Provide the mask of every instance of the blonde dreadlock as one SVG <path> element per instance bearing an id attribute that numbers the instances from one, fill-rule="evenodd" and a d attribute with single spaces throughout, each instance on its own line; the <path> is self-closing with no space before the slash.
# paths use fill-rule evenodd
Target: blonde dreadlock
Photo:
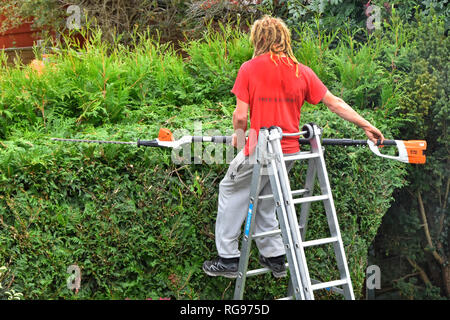
<path id="1" fill-rule="evenodd" d="M 282 61 L 290 66 L 292 66 L 291 62 L 287 59 L 287 63 L 282 59 L 280 59 L 279 54 L 283 53 L 295 63 L 296 69 L 296 76 L 299 76 L 298 62 L 293 53 L 291 46 L 291 35 L 290 31 L 283 20 L 266 15 L 254 22 L 251 28 L 250 39 L 254 47 L 254 52 L 253 57 L 270 52 L 271 59 L 277 66 L 277 63 L 274 58 L 274 54 L 278 56 L 278 60 Z"/>

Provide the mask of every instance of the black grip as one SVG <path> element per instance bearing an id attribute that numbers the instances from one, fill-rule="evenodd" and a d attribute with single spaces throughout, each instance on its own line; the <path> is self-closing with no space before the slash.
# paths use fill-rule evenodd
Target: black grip
<path id="1" fill-rule="evenodd" d="M 231 145 L 232 137 L 230 136 L 213 136 L 209 137 L 203 136 L 192 136 L 192 141 L 193 143 L 198 142 L 205 142 L 224 143 L 230 143 Z M 211 138 L 211 140 L 208 139 Z"/>
<path id="2" fill-rule="evenodd" d="M 212 140 L 211 141 L 215 143 L 218 143 L 231 144 L 232 140 L 232 136 L 212 136 Z"/>
<path id="3" fill-rule="evenodd" d="M 384 140 L 382 145 L 386 146 L 389 145 L 396 145 L 398 144 L 394 141 L 396 140 Z M 377 141 L 377 145 L 376 143 L 377 146 L 382 144 L 380 143 L 381 141 L 379 138 Z"/>
<path id="4" fill-rule="evenodd" d="M 142 140 L 138 139 L 137 144 L 138 147 L 142 146 L 151 147 L 159 147 L 159 144 L 157 140 Z"/>
<path id="5" fill-rule="evenodd" d="M 363 140 L 343 139 L 333 139 L 325 138 L 323 139 L 322 140 L 322 145 L 328 145 L 349 146 L 354 146 L 367 145 L 367 140 Z M 396 145 L 396 144 L 395 140 L 384 140 L 383 145 Z M 303 145 L 304 144 L 310 144 L 309 140 L 307 139 L 299 139 L 299 143 Z M 377 145 L 380 145 L 380 141 L 379 139 Z"/>
<path id="6" fill-rule="evenodd" d="M 203 142 L 203 136 L 192 136 L 192 140 L 193 144 L 195 142 Z"/>
<path id="7" fill-rule="evenodd" d="M 323 139 L 322 142 L 323 145 L 333 145 L 350 146 L 367 145 L 367 140 L 361 140 L 343 139 Z"/>

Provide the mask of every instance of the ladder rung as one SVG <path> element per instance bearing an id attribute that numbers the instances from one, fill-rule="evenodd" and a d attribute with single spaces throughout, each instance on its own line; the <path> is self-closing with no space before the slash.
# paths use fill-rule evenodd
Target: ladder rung
<path id="1" fill-rule="evenodd" d="M 295 190 L 291 192 L 292 196 L 299 195 L 301 195 L 309 191 L 309 189 L 298 189 L 300 190 Z"/>
<path id="2" fill-rule="evenodd" d="M 339 294 L 344 294 L 344 290 L 340 288 L 336 287 L 331 287 L 330 290 Z M 311 283 L 313 284 L 317 284 L 321 282 L 320 281 L 313 279 L 311 279 Z"/>
<path id="3" fill-rule="evenodd" d="M 286 156 L 284 157 L 284 161 L 301 160 L 302 160 L 314 158 L 320 157 L 318 153 L 305 152 L 301 152 L 300 154 L 290 156 Z"/>
<path id="4" fill-rule="evenodd" d="M 292 196 L 301 195 L 309 191 L 308 189 L 298 189 L 300 190 L 295 190 L 291 192 Z M 259 200 L 273 198 L 273 194 L 269 194 L 267 195 L 263 195 L 258 197 Z"/>
<path id="5" fill-rule="evenodd" d="M 247 271 L 246 276 L 249 277 L 250 277 L 271 272 L 271 269 L 267 268 L 258 268 L 260 269 L 256 269 Z"/>
<path id="6" fill-rule="evenodd" d="M 275 229 L 277 230 L 273 230 L 256 234 L 253 235 L 252 238 L 253 239 L 264 237 L 276 235 L 281 233 L 281 230 L 279 229 Z M 299 226 L 299 230 L 303 229 L 303 226 Z"/>
<path id="7" fill-rule="evenodd" d="M 265 237 L 280 234 L 281 232 L 280 228 L 275 230 L 269 231 L 256 234 L 253 235 L 252 238 L 255 239 L 263 237 Z"/>
<path id="8" fill-rule="evenodd" d="M 342 279 L 340 280 L 330 281 L 328 282 L 318 283 L 311 286 L 312 290 L 317 290 L 321 289 L 334 287 L 336 286 L 343 285 L 348 283 L 347 279 Z"/>
<path id="9" fill-rule="evenodd" d="M 330 237 L 328 238 L 324 238 L 315 240 L 307 241 L 303 242 L 303 247 L 307 247 L 320 245 L 330 243 L 339 241 L 337 237 Z"/>
<path id="10" fill-rule="evenodd" d="M 269 194 L 267 195 L 259 196 L 258 199 L 260 200 L 273 198 L 273 194 Z"/>
<path id="11" fill-rule="evenodd" d="M 279 298 L 276 300 L 293 300 L 293 297 L 291 296 L 286 296 L 288 297 Z"/>
<path id="12" fill-rule="evenodd" d="M 303 197 L 304 198 L 293 199 L 293 203 L 295 204 L 299 204 L 304 203 L 318 201 L 329 199 L 329 196 L 327 195 L 318 195 L 320 196 Z"/>
<path id="13" fill-rule="evenodd" d="M 265 268 L 261 268 L 247 271 L 246 273 L 246 277 L 256 276 L 257 275 L 264 274 L 272 271 L 271 269 L 264 267 Z M 289 266 L 288 263 L 285 263 L 286 268 L 290 267 Z"/>

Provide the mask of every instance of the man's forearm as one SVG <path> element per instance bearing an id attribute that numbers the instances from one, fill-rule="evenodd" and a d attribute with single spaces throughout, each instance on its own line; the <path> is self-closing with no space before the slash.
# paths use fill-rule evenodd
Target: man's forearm
<path id="1" fill-rule="evenodd" d="M 353 123 L 363 129 L 368 127 L 372 125 L 371 124 L 361 116 L 343 100 L 337 97 L 338 101 L 330 110 L 338 115 L 342 118 Z"/>
<path id="2" fill-rule="evenodd" d="M 245 133 L 247 129 L 248 121 L 247 117 L 242 117 L 236 116 L 235 112 L 233 115 L 233 124 L 234 132 L 236 136 L 237 140 L 237 146 L 238 148 L 242 148 L 244 146 L 245 142 Z"/>
<path id="3" fill-rule="evenodd" d="M 247 129 L 247 122 L 248 122 L 247 118 L 241 117 L 237 117 L 234 113 L 233 116 L 233 127 L 235 132 L 238 131 L 240 131 L 245 132 Z"/>
<path id="4" fill-rule="evenodd" d="M 338 115 L 342 118 L 348 121 L 353 123 L 363 129 L 368 138 L 373 142 L 377 143 L 379 139 L 381 143 L 384 141 L 384 137 L 382 133 L 368 121 L 361 116 L 354 110 L 343 100 L 333 95 L 328 91 L 322 101 L 330 110 Z"/>

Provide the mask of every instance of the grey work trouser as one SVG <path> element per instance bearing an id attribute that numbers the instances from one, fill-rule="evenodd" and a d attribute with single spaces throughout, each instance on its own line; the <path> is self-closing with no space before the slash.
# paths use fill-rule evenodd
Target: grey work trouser
<path id="1" fill-rule="evenodd" d="M 247 215 L 251 185 L 253 166 L 241 150 L 232 161 L 225 176 L 219 186 L 218 211 L 215 230 L 216 246 L 220 257 L 227 258 L 239 257 L 240 253 L 238 245 L 242 225 Z M 253 230 L 254 234 L 257 233 L 271 231 L 279 228 L 275 210 L 275 204 L 273 198 L 259 200 L 255 217 Z M 259 238 L 255 239 L 255 241 L 260 253 L 265 257 L 275 257 L 285 254 L 285 251 L 280 233 L 278 235 Z M 260 191 L 260 195 L 272 194 L 271 187 L 268 175 L 261 175 Z M 287 161 L 286 166 L 288 171 L 292 168 L 294 161 Z"/>

